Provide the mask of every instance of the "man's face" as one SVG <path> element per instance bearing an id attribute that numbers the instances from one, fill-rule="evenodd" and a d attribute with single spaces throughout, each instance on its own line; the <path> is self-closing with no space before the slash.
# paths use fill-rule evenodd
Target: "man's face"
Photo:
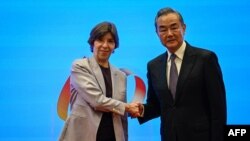
<path id="1" fill-rule="evenodd" d="M 178 50 L 182 43 L 183 43 L 186 26 L 182 24 L 181 23 L 177 14 L 173 13 L 171 13 L 169 14 L 160 16 L 157 20 L 156 22 L 157 24 L 157 33 L 160 39 L 162 44 L 167 47 L 168 50 L 172 53 L 173 53 L 177 50 Z"/>

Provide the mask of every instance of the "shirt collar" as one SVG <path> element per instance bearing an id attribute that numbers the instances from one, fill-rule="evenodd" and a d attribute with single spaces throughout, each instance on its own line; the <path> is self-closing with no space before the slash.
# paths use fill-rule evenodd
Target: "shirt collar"
<path id="1" fill-rule="evenodd" d="M 180 58 L 178 59 L 183 60 L 184 52 L 185 52 L 186 44 L 184 40 L 183 42 L 179 49 L 175 52 L 176 58 Z M 172 54 L 172 53 L 168 51 L 168 61 L 170 61 L 170 57 Z"/>

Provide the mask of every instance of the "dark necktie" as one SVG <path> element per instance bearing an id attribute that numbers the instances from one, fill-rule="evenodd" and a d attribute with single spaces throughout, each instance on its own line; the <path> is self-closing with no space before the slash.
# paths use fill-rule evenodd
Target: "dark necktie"
<path id="1" fill-rule="evenodd" d="M 178 77 L 178 73 L 177 68 L 175 62 L 176 55 L 174 54 L 172 54 L 170 58 L 171 62 L 170 73 L 169 84 L 169 88 L 173 97 L 174 100 L 175 98 L 176 88 Z"/>

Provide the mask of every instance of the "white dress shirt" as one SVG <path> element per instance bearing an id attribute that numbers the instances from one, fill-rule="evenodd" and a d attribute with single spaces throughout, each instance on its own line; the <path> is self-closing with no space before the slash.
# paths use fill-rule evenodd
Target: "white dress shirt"
<path id="1" fill-rule="evenodd" d="M 184 40 L 181 46 L 175 53 L 176 56 L 175 61 L 178 73 L 178 75 L 179 75 L 181 67 L 181 66 L 183 59 L 184 53 L 186 46 L 186 44 Z M 166 74 L 167 72 L 167 79 L 168 85 L 169 87 L 169 83 L 170 71 L 171 63 L 170 56 L 173 54 L 168 51 L 167 65 L 167 69 Z"/>

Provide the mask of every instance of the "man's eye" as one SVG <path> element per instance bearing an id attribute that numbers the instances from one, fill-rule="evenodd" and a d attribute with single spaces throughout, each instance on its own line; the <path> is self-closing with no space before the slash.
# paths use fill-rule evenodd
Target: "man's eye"
<path id="1" fill-rule="evenodd" d="M 178 26 L 174 26 L 169 29 L 173 31 L 179 29 L 179 27 Z"/>

